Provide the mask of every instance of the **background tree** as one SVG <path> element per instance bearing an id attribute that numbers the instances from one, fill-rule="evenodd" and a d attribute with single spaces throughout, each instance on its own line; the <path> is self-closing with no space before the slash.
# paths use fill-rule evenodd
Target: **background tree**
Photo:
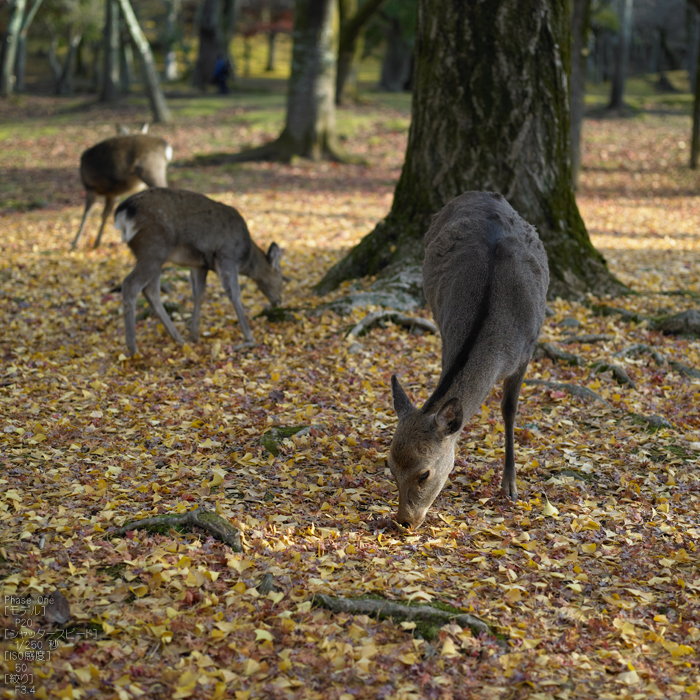
<path id="1" fill-rule="evenodd" d="M 9 22 L 6 33 L 2 60 L 2 69 L 0 73 L 0 95 L 5 96 L 9 96 L 14 92 L 16 79 L 14 70 L 18 44 L 26 7 L 26 0 L 15 0 L 14 9 Z"/>
<path id="2" fill-rule="evenodd" d="M 378 34 L 386 46 L 383 56 L 380 77 L 379 89 L 391 92 L 398 92 L 412 88 L 411 80 L 416 26 L 417 6 L 417 0 L 389 0 L 382 7 L 369 29 L 367 38 L 370 45 L 377 42 Z"/>
<path id="3" fill-rule="evenodd" d="M 181 4 L 181 0 L 168 0 L 165 27 L 163 33 L 162 42 L 164 49 L 164 62 L 163 79 L 166 81 L 174 81 L 179 78 L 179 74 L 175 46 L 178 36 L 178 28 L 177 19 Z"/>
<path id="4" fill-rule="evenodd" d="M 249 160 L 276 160 L 288 162 L 294 155 L 317 160 L 325 156 L 339 160 L 347 159 L 336 142 L 335 107 L 334 103 L 337 47 L 337 0 L 297 0 L 295 7 L 291 74 L 289 80 L 285 126 L 279 137 L 274 141 L 257 148 L 234 155 L 228 159 L 234 163 Z"/>
<path id="5" fill-rule="evenodd" d="M 356 0 L 338 0 L 340 20 L 340 30 L 338 51 L 335 100 L 337 105 L 340 105 L 346 92 L 357 95 L 357 74 L 359 62 L 363 54 L 364 44 L 363 36 L 367 24 L 385 0 L 366 0 L 361 4 Z"/>
<path id="6" fill-rule="evenodd" d="M 571 151 L 572 177 L 575 188 L 578 184 L 581 164 L 581 136 L 584 111 L 585 85 L 586 79 L 590 21 L 591 0 L 573 0 L 571 23 L 572 32 L 571 55 L 570 102 L 571 112 Z"/>
<path id="7" fill-rule="evenodd" d="M 633 0 L 619 0 L 621 6 L 620 10 L 621 22 L 616 55 L 616 62 L 611 89 L 611 95 L 609 109 L 618 109 L 623 106 L 624 90 L 625 82 L 627 75 L 632 28 Z"/>
<path id="8" fill-rule="evenodd" d="M 33 4 L 27 10 L 23 19 L 18 39 L 17 52 L 15 61 L 15 74 L 16 78 L 15 87 L 16 92 L 24 92 L 25 86 L 25 75 L 27 47 L 27 38 L 29 29 L 43 0 L 34 0 Z"/>
<path id="9" fill-rule="evenodd" d="M 149 100 L 154 121 L 164 123 L 170 121 L 171 116 L 161 86 L 151 49 L 134 13 L 129 0 L 118 0 L 122 14 L 128 28 L 131 39 L 138 52 L 143 71 L 146 90 Z"/>
<path id="10" fill-rule="evenodd" d="M 501 0 L 485 3 L 466 3 L 461 0 L 419 0 L 416 45 L 416 66 L 412 118 L 405 161 L 389 215 L 322 279 L 316 289 L 320 294 L 332 290 L 343 280 L 381 272 L 385 279 L 401 280 L 417 271 L 422 257 L 422 239 L 433 214 L 457 195 L 468 190 L 500 191 L 525 219 L 536 226 L 548 253 L 551 277 L 550 296 L 575 297 L 592 290 L 600 294 L 622 290 L 622 285 L 610 274 L 602 256 L 593 248 L 576 205 L 571 178 L 568 80 L 570 40 L 569 12 L 567 0 Z"/>
<path id="11" fill-rule="evenodd" d="M 216 62 L 221 55 L 228 60 L 231 67 L 231 74 L 233 78 L 234 66 L 229 50 L 229 45 L 234 29 L 236 18 L 236 0 L 204 0 L 200 9 L 199 26 L 199 45 L 198 56 L 192 80 L 194 85 L 203 89 L 213 81 Z"/>
<path id="12" fill-rule="evenodd" d="M 107 102 L 115 101 L 119 96 L 119 84 L 120 80 L 119 71 L 119 46 L 120 42 L 119 21 L 119 0 L 105 0 L 105 18 L 103 38 L 103 70 L 101 100 Z"/>
<path id="13" fill-rule="evenodd" d="M 696 79 L 695 86 L 693 108 L 691 144 L 690 165 L 691 169 L 697 169 L 700 155 L 700 79 Z M 696 60 L 697 64 L 696 75 L 700 73 L 700 42 L 699 42 Z M 700 12 L 700 0 L 689 0 L 698 12 Z"/>

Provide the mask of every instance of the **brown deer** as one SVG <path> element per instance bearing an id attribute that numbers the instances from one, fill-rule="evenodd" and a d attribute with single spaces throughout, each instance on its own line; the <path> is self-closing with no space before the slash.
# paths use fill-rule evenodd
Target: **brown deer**
<path id="1" fill-rule="evenodd" d="M 190 278 L 194 299 L 194 308 L 190 329 L 193 340 L 198 341 L 200 315 L 208 271 L 215 270 L 235 310 L 245 339 L 236 349 L 255 344 L 241 300 L 238 273 L 251 277 L 273 306 L 281 302 L 283 278 L 280 263 L 282 250 L 273 242 L 266 253 L 252 241 L 245 221 L 236 209 L 190 191 L 161 188 L 154 188 L 133 195 L 118 206 L 115 215 L 115 224 L 136 258 L 136 266 L 123 282 L 122 289 L 126 344 L 131 356 L 137 352 L 135 337 L 135 302 L 142 290 L 147 301 L 174 341 L 183 345 L 183 340 L 161 303 L 160 294 L 161 269 L 166 262 L 190 268 Z"/>
<path id="2" fill-rule="evenodd" d="M 434 218 L 424 240 L 423 289 L 442 336 L 442 371 L 436 388 L 421 409 L 414 407 L 396 377 L 392 375 L 392 395 L 398 423 L 390 448 L 389 466 L 399 488 L 398 523 L 408 527 L 418 527 L 453 469 L 456 443 L 462 428 L 487 397 L 495 383 L 503 381 L 502 415 L 505 426 L 505 463 L 501 488 L 509 498 L 517 499 L 514 451 L 514 424 L 522 381 L 544 319 L 549 278 L 547 256 L 535 229 L 518 215 L 500 194 L 483 192 L 466 192 L 448 203 Z"/>
<path id="3" fill-rule="evenodd" d="M 172 147 L 163 139 L 143 133 L 114 137 L 101 142 L 83 152 L 81 158 L 80 173 L 82 182 L 86 192 L 85 208 L 79 230 L 71 246 L 71 250 L 75 249 L 83 232 L 88 215 L 99 196 L 105 196 L 105 202 L 100 229 L 94 244 L 96 249 L 99 245 L 107 220 L 112 215 L 117 197 L 148 187 L 167 187 L 167 166 L 172 157 Z"/>

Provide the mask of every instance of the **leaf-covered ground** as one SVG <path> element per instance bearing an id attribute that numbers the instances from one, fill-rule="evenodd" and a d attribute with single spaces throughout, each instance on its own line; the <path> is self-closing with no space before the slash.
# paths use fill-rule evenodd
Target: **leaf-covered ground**
<path id="1" fill-rule="evenodd" d="M 241 340 L 233 310 L 212 274 L 204 307 L 201 343 L 178 349 L 151 317 L 137 323 L 141 358 L 125 361 L 120 295 L 112 290 L 131 269 L 130 254 L 111 227 L 100 250 L 89 248 L 99 219 L 94 213 L 79 251 L 67 252 L 82 212 L 77 163 L 82 149 L 112 134 L 114 120 L 138 122 L 139 107 L 116 116 L 95 106 L 26 98 L 21 105 L 2 104 L 0 308 L 2 316 L 0 394 L 0 568 L 2 595 L 36 599 L 59 590 L 70 604 L 70 619 L 38 616 L 6 608 L 2 627 L 19 633 L 2 651 L 42 638 L 51 659 L 29 661 L 37 698 L 417 698 L 680 698 L 700 695 L 699 487 L 700 407 L 700 342 L 653 331 L 651 318 L 698 307 L 700 265 L 698 176 L 686 168 L 690 117 L 670 114 L 588 122 L 579 205 L 593 238 L 618 276 L 640 294 L 602 302 L 639 314 L 637 320 L 595 314 L 590 304 L 552 303 L 541 340 L 575 355 L 576 364 L 553 360 L 542 351 L 526 378 L 550 383 L 524 386 L 516 434 L 520 500 L 513 505 L 498 495 L 503 447 L 498 388 L 464 430 L 451 479 L 418 532 L 401 533 L 391 524 L 397 493 L 384 462 L 395 421 L 390 401 L 389 375 L 397 372 L 415 401 L 426 399 L 440 371 L 440 340 L 389 324 L 351 342 L 343 337 L 370 309 L 359 309 L 350 317 L 305 315 L 275 324 L 259 316 L 265 298 L 247 280 L 243 297 L 259 347 L 238 355 L 230 349 Z M 240 209 L 260 245 L 276 240 L 284 247 L 285 306 L 300 308 L 319 304 L 308 288 L 388 211 L 406 140 L 407 106 L 366 105 L 341 113 L 347 149 L 370 160 L 372 167 L 299 164 L 202 167 L 188 164 L 195 155 L 261 143 L 279 130 L 281 99 L 262 106 L 233 98 L 176 104 L 176 125 L 158 129 L 175 147 L 171 185 L 197 189 Z M 453 622 L 433 634 L 417 625 L 312 607 L 316 593 L 342 597 L 375 596 L 399 602 L 448 604 L 488 622 L 495 634 L 478 636 Z M 242 554 L 202 532 L 137 531 L 112 539 L 109 532 L 135 519 L 189 511 L 198 506 L 219 513 L 242 531 Z M 172 268 L 164 277 L 165 299 L 183 330 L 192 304 L 186 271 Z M 269 430 L 291 426 L 311 427 L 281 442 L 276 457 L 261 444 Z M 588 398 L 569 393 L 572 385 L 592 390 Z M 639 343 L 661 355 L 628 351 Z M 635 387 L 615 380 L 620 367 Z M 15 666 L 3 653 L 4 674 Z"/>

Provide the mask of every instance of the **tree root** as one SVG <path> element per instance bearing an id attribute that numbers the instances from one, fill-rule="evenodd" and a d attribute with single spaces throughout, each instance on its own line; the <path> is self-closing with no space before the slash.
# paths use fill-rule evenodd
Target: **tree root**
<path id="1" fill-rule="evenodd" d="M 551 389 L 564 391 L 580 398 L 584 399 L 593 400 L 601 402 L 607 406 L 610 406 L 609 402 L 597 393 L 585 387 L 573 384 L 564 383 L 533 379 L 524 381 L 524 385 L 543 386 Z"/>
<path id="2" fill-rule="evenodd" d="M 396 311 L 388 310 L 372 312 L 366 316 L 346 334 L 345 338 L 357 337 L 365 333 L 373 326 L 378 324 L 383 320 L 390 319 L 396 324 L 412 328 L 417 327 L 435 334 L 439 336 L 439 330 L 433 322 L 427 319 L 420 317 L 410 317 Z"/>
<path id="3" fill-rule="evenodd" d="M 240 540 L 240 531 L 218 514 L 199 508 L 180 515 L 164 515 L 138 520 L 127 524 L 112 532 L 110 537 L 123 537 L 130 531 L 141 529 L 161 531 L 165 527 L 179 527 L 191 528 L 195 527 L 203 529 L 217 539 L 231 547 L 236 552 L 243 552 Z"/>
<path id="4" fill-rule="evenodd" d="M 614 354 L 613 356 L 620 357 L 626 357 L 632 355 L 637 355 L 645 353 L 651 356 L 657 364 L 662 365 L 668 364 L 681 375 L 693 378 L 700 378 L 700 371 L 675 360 L 666 358 L 662 354 L 645 344 L 638 343 L 630 346 Z"/>
<path id="5" fill-rule="evenodd" d="M 579 366 L 584 364 L 584 360 L 580 357 L 574 354 L 561 350 L 551 343 L 547 342 L 543 343 L 538 343 L 534 355 L 535 359 L 539 359 L 544 356 L 548 357 L 554 361 L 560 360 L 566 362 L 571 365 Z"/>
<path id="6" fill-rule="evenodd" d="M 468 627 L 475 635 L 482 634 L 492 635 L 492 631 L 488 624 L 478 618 L 466 613 L 448 612 L 428 605 L 412 606 L 385 600 L 367 599 L 338 598 L 321 594 L 315 594 L 313 601 L 315 606 L 326 608 L 336 613 L 347 613 L 357 615 L 361 614 L 374 616 L 379 619 L 390 618 L 395 621 L 413 621 L 426 623 L 432 626 L 440 627 L 451 622 L 455 622 L 463 627 Z"/>
<path id="7" fill-rule="evenodd" d="M 585 344 L 591 344 L 606 341 L 613 340 L 615 336 L 608 334 L 585 334 L 581 335 L 569 336 L 560 341 L 564 344 L 572 344 L 576 343 Z"/>
<path id="8" fill-rule="evenodd" d="M 602 362 L 596 362 L 591 365 L 593 375 L 610 371 L 619 385 L 627 385 L 636 391 L 637 387 L 635 383 L 621 366 L 614 364 Z"/>

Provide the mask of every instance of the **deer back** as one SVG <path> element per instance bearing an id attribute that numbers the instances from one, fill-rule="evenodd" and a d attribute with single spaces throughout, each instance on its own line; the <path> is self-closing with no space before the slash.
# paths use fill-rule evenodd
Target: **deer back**
<path id="1" fill-rule="evenodd" d="M 424 292 L 442 334 L 442 370 L 438 386 L 426 405 L 429 409 L 448 394 L 464 396 L 466 422 L 495 383 L 503 379 L 531 356 L 544 318 L 549 277 L 546 253 L 535 229 L 521 218 L 499 193 L 467 192 L 453 200 L 438 213 L 425 237 L 425 257 L 423 267 Z"/>
<path id="2" fill-rule="evenodd" d="M 122 194 L 132 188 L 143 176 L 156 181 L 163 179 L 167 165 L 172 157 L 172 149 L 164 139 L 143 134 L 114 137 L 101 142 L 83 152 L 80 171 L 83 184 L 86 188 L 94 190 L 99 194 Z"/>

